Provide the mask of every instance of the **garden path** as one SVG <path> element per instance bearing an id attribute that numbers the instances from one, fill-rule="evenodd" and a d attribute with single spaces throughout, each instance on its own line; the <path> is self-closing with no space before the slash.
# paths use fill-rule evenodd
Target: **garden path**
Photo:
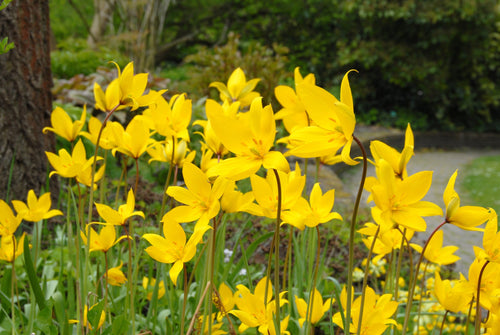
<path id="1" fill-rule="evenodd" d="M 420 171 L 429 170 L 433 170 L 433 182 L 431 187 L 424 200 L 433 202 L 444 208 L 442 195 L 450 177 L 458 168 L 458 174 L 455 188 L 461 198 L 461 205 L 475 205 L 467 199 L 467 196 L 460 187 L 460 182 L 464 176 L 464 167 L 475 159 L 483 156 L 500 155 L 500 150 L 481 149 L 463 149 L 454 151 L 432 150 L 427 150 L 417 151 L 410 161 L 407 167 L 409 175 Z M 444 232 L 444 241 L 443 245 L 456 245 L 461 248 L 455 253 L 462 258 L 456 264 L 456 270 L 463 273 L 467 278 L 469 265 L 474 260 L 473 245 L 482 246 L 482 232 L 465 231 L 451 225 L 446 225 L 442 228 Z M 344 203 L 349 203 L 349 198 L 353 201 L 358 188 L 362 170 L 360 165 L 339 174 L 342 182 L 343 192 L 339 194 L 347 195 L 347 199 L 340 200 Z M 428 224 L 427 232 L 418 234 L 414 237 L 413 241 L 423 245 L 432 230 L 442 222 L 442 218 L 436 217 L 431 217 L 426 220 Z M 367 204 L 368 193 L 364 190 L 362 202 L 360 206 L 366 210 L 374 204 Z M 369 165 L 367 175 L 374 176 L 375 174 L 373 166 Z"/>

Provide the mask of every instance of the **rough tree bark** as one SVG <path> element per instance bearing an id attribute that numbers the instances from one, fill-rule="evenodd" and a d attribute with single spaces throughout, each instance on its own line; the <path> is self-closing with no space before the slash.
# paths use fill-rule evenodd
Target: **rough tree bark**
<path id="1" fill-rule="evenodd" d="M 0 12 L 0 35 L 9 37 L 9 41 L 15 42 L 15 48 L 0 56 L 0 198 L 5 200 L 7 196 L 9 171 L 12 163 L 13 169 L 9 199 L 19 199 L 25 201 L 28 190 L 33 188 L 38 195 L 42 187 L 46 184 L 47 172 L 47 162 L 45 151 L 54 151 L 55 145 L 54 136 L 41 134 L 43 127 L 50 125 L 50 115 L 52 108 L 51 88 L 52 84 L 50 61 L 50 42 L 49 6 L 48 1 L 30 0 L 22 1 L 13 1 L 7 8 Z"/>

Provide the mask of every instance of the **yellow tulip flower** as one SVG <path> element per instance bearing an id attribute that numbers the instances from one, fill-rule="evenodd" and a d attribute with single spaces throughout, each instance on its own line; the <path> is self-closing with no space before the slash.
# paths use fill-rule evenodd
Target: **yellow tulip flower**
<path id="1" fill-rule="evenodd" d="M 195 230 L 202 226 L 208 225 L 209 221 L 219 213 L 220 208 L 220 204 L 219 200 L 225 190 L 228 181 L 222 177 L 218 177 L 212 186 L 208 178 L 198 167 L 191 163 L 184 163 L 182 173 L 187 189 L 179 186 L 170 186 L 167 190 L 167 194 L 184 205 L 175 207 L 165 215 L 174 219 L 179 222 L 190 222 L 198 220 Z"/>
<path id="2" fill-rule="evenodd" d="M 421 201 L 431 186 L 432 180 L 432 171 L 422 171 L 402 180 L 396 178 L 393 170 L 390 164 L 381 158 L 377 167 L 377 176 L 379 183 L 375 185 L 371 188 L 373 199 L 376 205 L 381 211 L 381 219 L 389 223 L 396 223 L 402 226 L 415 231 L 426 231 L 426 221 L 421 217 L 426 216 L 441 215 L 442 211 L 440 207 L 430 202 L 425 201 Z"/>
<path id="3" fill-rule="evenodd" d="M 266 178 L 263 178 L 257 175 L 253 175 L 250 177 L 253 193 L 257 204 L 253 204 L 249 205 L 246 211 L 253 215 L 262 216 L 275 219 L 277 217 L 278 201 L 278 191 L 277 182 L 275 174 L 268 171 Z M 292 209 L 301 197 L 302 192 L 305 185 L 305 176 L 301 174 L 300 168 L 297 162 L 295 170 L 288 173 L 278 171 L 281 188 L 281 211 Z"/>
<path id="4" fill-rule="evenodd" d="M 493 306 L 498 303 L 498 290 L 500 287 L 500 276 L 498 275 L 500 272 L 500 264 L 495 262 L 489 262 L 482 274 L 480 286 L 480 305 L 484 308 L 491 311 Z M 478 285 L 480 272 L 487 260 L 480 260 L 476 258 L 470 265 L 468 275 L 468 281 L 473 288 L 474 295 L 476 297 Z"/>
<path id="5" fill-rule="evenodd" d="M 211 125 L 210 121 L 204 120 L 198 120 L 193 123 L 193 125 L 199 125 L 203 127 L 205 131 L 201 135 L 203 136 L 205 143 L 206 147 L 209 149 L 220 159 L 230 152 L 225 147 L 220 140 L 216 135 Z"/>
<path id="6" fill-rule="evenodd" d="M 219 312 L 217 314 L 217 319 L 220 323 L 224 317 L 234 308 L 235 304 L 234 294 L 230 288 L 225 283 L 221 283 L 217 291 L 219 296 L 213 294 L 213 299 L 214 305 L 218 308 Z"/>
<path id="7" fill-rule="evenodd" d="M 55 209 L 51 210 L 51 198 L 50 193 L 46 193 L 42 195 L 38 198 L 33 190 L 29 190 L 27 198 L 27 203 L 21 202 L 23 201 L 13 200 L 12 203 L 17 213 L 22 216 L 24 220 L 32 222 L 38 222 L 44 219 L 51 218 L 55 216 L 63 215 L 62 211 Z"/>
<path id="8" fill-rule="evenodd" d="M 332 299 L 328 299 L 323 302 L 322 294 L 314 287 L 314 294 L 311 307 L 309 307 L 313 311 L 309 311 L 311 318 L 309 319 L 307 315 L 308 308 L 308 303 L 305 300 L 295 296 L 295 301 L 300 318 L 299 319 L 299 324 L 302 329 L 304 323 L 306 319 L 313 325 L 321 321 L 325 313 L 329 310 L 332 303 Z"/>
<path id="9" fill-rule="evenodd" d="M 124 225 L 129 218 L 133 216 L 139 216 L 145 219 L 143 211 L 134 211 L 135 205 L 135 197 L 132 189 L 128 191 L 127 202 L 124 204 L 119 206 L 118 210 L 115 210 L 108 206 L 103 204 L 95 204 L 95 205 L 100 216 L 105 222 L 92 222 L 96 224 L 109 225 Z"/>
<path id="10" fill-rule="evenodd" d="M 350 71 L 344 77 L 341 84 L 341 97 L 340 101 L 326 90 L 317 86 L 304 81 L 297 85 L 297 92 L 300 99 L 303 103 L 309 116 L 316 125 L 298 129 L 290 134 L 290 140 L 302 143 L 296 146 L 286 153 L 288 155 L 293 155 L 304 158 L 317 157 L 335 154 L 342 148 L 341 155 L 342 159 L 346 164 L 353 165 L 358 164 L 350 156 L 350 150 L 353 140 L 353 134 L 356 122 L 354 112 L 352 95 L 347 76 Z"/>
<path id="11" fill-rule="evenodd" d="M 107 270 L 105 276 L 107 283 L 113 286 L 122 286 L 127 280 L 127 279 L 121 269 L 123 265 L 123 262 L 120 262 L 120 265 L 111 268 Z"/>
<path id="12" fill-rule="evenodd" d="M 86 151 L 84 146 L 81 140 L 79 140 L 74 147 L 71 155 L 64 149 L 60 149 L 57 155 L 50 152 L 46 152 L 47 157 L 50 163 L 55 170 L 50 173 L 49 176 L 50 177 L 55 174 L 59 174 L 61 177 L 68 178 L 73 178 L 78 176 L 78 174 L 92 166 L 93 162 L 93 156 L 91 159 L 87 159 L 86 155 Z M 102 160 L 102 157 L 97 156 L 97 160 Z"/>
<path id="13" fill-rule="evenodd" d="M 184 263 L 188 262 L 195 256 L 197 244 L 200 242 L 205 232 L 212 227 L 207 225 L 197 228 L 186 243 L 186 235 L 180 224 L 169 218 L 166 218 L 163 225 L 164 238 L 157 234 L 144 234 L 142 237 L 152 245 L 144 250 L 149 254 L 149 256 L 159 262 L 170 264 L 170 263 L 174 263 L 169 272 L 172 282 L 176 285 L 179 273 L 182 271 Z"/>
<path id="14" fill-rule="evenodd" d="M 179 95 L 174 95 L 168 103 L 164 98 L 158 99 L 155 104 L 150 105 L 148 109 L 143 112 L 143 117 L 149 122 L 151 130 L 152 128 L 161 135 L 171 139 L 172 136 L 189 142 L 189 134 L 187 129 L 191 120 L 192 112 L 192 101 L 186 98 L 185 94 L 181 94 Z"/>
<path id="15" fill-rule="evenodd" d="M 275 120 L 282 119 L 286 130 L 290 133 L 297 129 L 309 126 L 311 121 L 310 121 L 304 105 L 294 90 L 290 87 L 281 85 L 276 87 L 274 92 L 277 100 L 284 107 L 275 114 Z M 296 86 L 304 81 L 312 85 L 315 85 L 315 78 L 313 74 L 309 74 L 304 79 L 301 75 L 298 67 L 296 67 L 294 72 L 295 86 Z"/>
<path id="16" fill-rule="evenodd" d="M 14 234 L 22 221 L 22 217 L 19 213 L 15 215 L 10 207 L 4 200 L 0 199 L 0 236 L 9 236 Z"/>
<path id="17" fill-rule="evenodd" d="M 70 117 L 65 110 L 60 107 L 56 107 L 51 114 L 51 121 L 52 127 L 44 127 L 43 132 L 44 134 L 50 131 L 66 139 L 67 141 L 72 142 L 75 140 L 86 121 L 86 104 L 84 107 L 80 119 L 73 122 Z"/>
<path id="18" fill-rule="evenodd" d="M 237 292 L 235 292 L 235 299 L 238 310 L 232 310 L 230 313 L 237 317 L 241 322 L 239 329 L 240 334 L 249 328 L 258 327 L 258 331 L 262 334 L 267 334 L 274 322 L 275 300 L 272 300 L 273 294 L 273 287 L 266 276 L 259 281 L 255 287 L 254 293 L 251 293 L 249 289 L 241 284 L 237 286 Z M 280 292 L 280 306 L 283 306 L 288 301 L 281 298 L 287 292 Z M 268 286 L 267 297 L 265 294 L 266 280 L 269 282 Z"/>
<path id="19" fill-rule="evenodd" d="M 465 312 L 468 308 L 473 298 L 474 292 L 473 288 L 461 274 L 459 280 L 452 281 L 448 280 L 442 280 L 439 273 L 436 270 L 434 285 L 434 294 L 441 305 L 444 309 L 454 313 Z"/>
<path id="20" fill-rule="evenodd" d="M 440 265 L 448 265 L 454 263 L 461 258 L 453 253 L 460 248 L 456 246 L 449 246 L 443 247 L 443 230 L 438 230 L 429 241 L 426 249 L 424 253 L 424 257 L 430 262 Z M 419 245 L 411 243 L 411 245 L 417 252 L 421 253 L 423 248 Z"/>
<path id="21" fill-rule="evenodd" d="M 223 323 L 221 323 L 218 319 L 218 323 L 214 322 L 214 317 L 215 313 L 213 313 L 211 319 L 212 320 L 209 320 L 209 316 L 208 315 L 200 316 L 194 326 L 195 333 L 198 334 L 205 334 L 220 335 L 227 334 L 227 332 L 222 329 Z M 212 321 L 211 322 L 211 328 L 209 328 L 209 321 Z M 202 331 L 202 327 L 204 327 L 203 329 Z"/>
<path id="22" fill-rule="evenodd" d="M 221 101 L 231 103 L 237 101 L 241 102 L 241 107 L 245 107 L 251 104 L 254 98 L 259 97 L 259 93 L 253 91 L 255 87 L 261 79 L 258 78 L 249 80 L 247 83 L 246 77 L 242 69 L 238 67 L 238 68 L 233 71 L 228 80 L 227 85 L 221 82 L 212 82 L 208 87 L 215 87 L 219 92 Z"/>
<path id="23" fill-rule="evenodd" d="M 371 141 L 370 146 L 370 150 L 375 161 L 375 166 L 380 159 L 384 159 L 390 164 L 398 178 L 403 179 L 407 177 L 407 172 L 406 167 L 409 161 L 414 153 L 414 138 L 413 133 L 411 129 L 410 124 L 408 124 L 405 135 L 405 141 L 404 148 L 401 153 L 392 147 L 382 142 L 377 140 Z"/>
<path id="24" fill-rule="evenodd" d="M 154 292 L 154 288 L 156 285 L 156 279 L 154 278 L 148 279 L 150 278 L 144 277 L 143 278 L 142 282 L 142 286 L 147 292 L 147 300 L 151 300 Z M 163 297 L 165 293 L 165 287 L 164 282 L 163 280 L 158 283 L 158 288 L 157 299 L 159 299 Z"/>
<path id="25" fill-rule="evenodd" d="M 236 189 L 236 185 L 234 181 L 229 181 L 227 187 L 220 200 L 221 207 L 224 212 L 227 213 L 245 212 L 254 201 L 254 197 L 253 192 L 242 193 Z"/>
<path id="26" fill-rule="evenodd" d="M 148 79 L 148 73 L 142 73 L 134 75 L 134 71 L 133 62 L 131 62 L 121 71 L 117 63 L 113 63 L 116 65 L 118 72 L 118 78 L 114 79 L 108 86 L 105 93 L 97 82 L 94 83 L 94 95 L 96 102 L 95 108 L 107 112 L 124 108 L 130 106 L 132 111 L 140 107 L 149 105 L 155 102 L 166 90 L 164 90 L 157 92 L 151 90 L 148 94 L 143 95 L 147 85 Z"/>
<path id="27" fill-rule="evenodd" d="M 270 151 L 274 143 L 276 131 L 276 126 L 271 106 L 269 105 L 263 108 L 261 98 L 257 98 L 253 100 L 249 111 L 245 113 L 241 113 L 235 116 L 228 116 L 223 113 L 221 106 L 214 101 L 209 99 L 206 103 L 206 110 L 208 118 L 217 136 L 228 150 L 236 155 L 236 157 L 226 159 L 208 171 L 209 176 L 223 175 L 230 179 L 239 180 L 246 178 L 256 173 L 262 166 L 267 169 L 275 169 L 285 172 L 289 172 L 289 165 L 286 159 L 280 151 Z"/>
<path id="28" fill-rule="evenodd" d="M 178 141 L 176 140 L 174 157 L 174 161 L 171 162 L 172 159 L 173 141 L 168 139 L 163 142 L 156 142 L 151 145 L 147 150 L 147 151 L 151 158 L 148 162 L 149 163 L 156 161 L 172 163 L 173 165 L 182 168 L 185 162 L 190 163 L 194 160 L 197 151 L 190 151 L 187 147 L 187 142 L 183 140 Z"/>
<path id="29" fill-rule="evenodd" d="M 474 245 L 474 251 L 477 259 L 483 260 L 485 259 L 492 262 L 500 263 L 500 232 L 498 232 L 498 217 L 494 209 L 490 208 L 491 216 L 486 225 L 483 236 L 483 249 L 482 249 Z"/>
<path id="30" fill-rule="evenodd" d="M 325 223 L 335 219 L 342 220 L 341 215 L 336 212 L 332 212 L 332 210 L 334 203 L 335 190 L 330 190 L 323 194 L 319 183 L 315 183 L 311 191 L 309 202 L 305 198 L 300 197 L 290 211 L 283 212 L 283 222 L 288 223 L 302 230 L 306 227 L 315 227 L 321 223 Z"/>
<path id="31" fill-rule="evenodd" d="M 489 218 L 491 214 L 487 208 L 476 206 L 464 206 L 460 207 L 460 199 L 454 187 L 458 171 L 457 169 L 450 178 L 443 194 L 443 198 L 446 208 L 446 222 L 454 225 L 466 230 L 471 230 L 482 231 L 482 229 L 476 227 L 486 222 Z"/>
<path id="32" fill-rule="evenodd" d="M 153 141 L 150 137 L 150 131 L 145 121 L 139 117 L 134 117 L 127 126 L 125 130 L 123 128 L 119 123 L 110 124 L 115 138 L 116 147 L 112 149 L 113 156 L 118 151 L 132 158 L 137 159 L 144 153 L 145 153 Z"/>
<path id="33" fill-rule="evenodd" d="M 14 235 L 2 235 L 0 242 L 0 259 L 8 262 L 12 262 L 19 256 L 23 254 L 24 250 L 24 240 L 27 233 L 23 233 L 19 239 L 16 239 Z"/>
<path id="34" fill-rule="evenodd" d="M 102 131 L 101 136 L 99 142 L 99 147 L 109 151 L 117 146 L 112 130 L 112 126 L 109 125 L 117 121 L 112 122 L 108 122 L 106 127 Z M 91 117 L 88 124 L 88 132 L 83 131 L 79 134 L 88 139 L 95 145 L 96 145 L 99 132 L 102 126 L 101 121 L 95 117 Z"/>
<path id="35" fill-rule="evenodd" d="M 397 325 L 396 321 L 389 318 L 396 312 L 399 302 L 390 300 L 393 298 L 391 294 L 377 295 L 372 288 L 367 287 L 364 302 L 363 317 L 359 334 L 364 335 L 382 335 L 389 325 Z M 350 333 L 357 333 L 360 314 L 361 297 L 358 297 L 351 305 L 351 318 Z M 339 311 L 333 316 L 332 321 L 343 329 L 344 325 Z M 347 304 L 347 293 L 344 286 L 340 298 L 342 307 L 345 309 Z"/>
<path id="36" fill-rule="evenodd" d="M 101 251 L 106 252 L 110 249 L 120 241 L 130 236 L 121 236 L 116 240 L 116 230 L 114 225 L 107 225 L 102 227 L 100 233 L 98 233 L 91 227 L 87 226 L 86 231 L 80 231 L 80 235 L 82 239 L 84 244 L 88 243 L 86 232 L 88 229 L 90 232 L 90 243 L 89 250 L 90 252 L 97 251 Z"/>

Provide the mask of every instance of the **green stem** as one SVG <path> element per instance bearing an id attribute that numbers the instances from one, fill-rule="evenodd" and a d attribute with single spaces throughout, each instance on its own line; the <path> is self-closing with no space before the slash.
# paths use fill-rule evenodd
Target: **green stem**
<path id="1" fill-rule="evenodd" d="M 404 236 L 405 236 L 403 232 L 403 234 L 403 238 L 401 239 L 401 243 L 398 254 L 398 258 L 396 266 L 396 272 L 394 280 L 395 289 L 394 290 L 394 297 L 395 301 L 399 301 L 399 279 L 401 271 L 402 261 L 404 250 L 404 243 L 405 241 Z M 411 266 L 410 269 L 412 269 Z"/>
<path id="2" fill-rule="evenodd" d="M 357 137 L 353 135 L 353 138 L 359 147 L 362 153 L 363 161 L 363 168 L 362 175 L 355 202 L 351 221 L 350 225 L 349 244 L 349 248 L 347 282 L 347 299 L 345 313 L 345 319 L 344 330 L 346 334 L 350 334 L 351 312 L 351 307 L 353 282 L 354 260 L 354 240 L 356 225 L 357 216 L 365 181 L 366 177 L 367 169 L 367 155 L 363 145 Z"/>
<path id="3" fill-rule="evenodd" d="M 480 270 L 477 286 L 477 290 L 476 297 L 477 295 L 476 302 L 476 309 L 475 330 L 475 335 L 480 335 L 481 315 L 480 297 L 481 287 L 481 282 L 484 271 L 486 267 L 489 263 L 489 260 L 487 260 Z"/>
<path id="4" fill-rule="evenodd" d="M 425 264 L 424 268 L 423 277 L 421 282 L 419 303 L 417 315 L 417 321 L 416 325 L 417 331 L 417 335 L 419 335 L 420 330 L 419 327 L 419 322 L 421 314 L 422 305 L 422 301 L 424 296 L 425 284 L 427 268 L 429 264 L 428 260 Z"/>
<path id="5" fill-rule="evenodd" d="M 100 140 L 104 129 L 109 119 L 113 113 L 117 110 L 120 105 L 119 102 L 116 106 L 111 109 L 111 111 L 107 112 L 106 116 L 100 128 L 96 141 L 95 150 L 92 165 L 91 181 L 90 185 L 89 198 L 87 229 L 87 236 L 88 242 L 85 247 L 85 258 L 86 260 L 84 268 L 83 279 L 83 292 L 85 293 L 83 298 L 85 302 L 84 305 L 89 305 L 87 299 L 87 288 L 88 274 L 90 270 L 89 257 L 90 259 L 90 245 L 91 241 L 90 230 L 90 224 L 93 219 L 93 201 L 94 193 L 93 186 L 94 186 L 96 170 L 98 153 Z M 81 320 L 83 320 L 83 311 L 80 311 Z M 84 327 L 83 322 L 81 322 L 82 328 Z"/>
<path id="6" fill-rule="evenodd" d="M 160 213 L 160 218 L 163 217 L 167 200 L 167 190 L 170 184 L 169 184 L 174 164 L 175 156 L 175 138 L 176 137 L 172 136 L 172 150 L 171 159 L 165 183 Z"/>
<path id="7" fill-rule="evenodd" d="M 275 239 L 274 237 L 275 245 L 274 251 L 275 253 L 274 280 L 275 292 L 275 298 L 276 312 L 275 310 L 276 318 L 275 324 L 276 330 L 276 334 L 281 334 L 280 325 L 280 302 L 279 269 L 279 251 L 280 237 L 279 233 L 281 221 L 282 192 L 281 188 L 281 184 L 278 172 L 276 169 L 273 169 L 276 179 L 278 196 L 277 213 L 275 229 Z M 264 298 L 267 299 L 267 297 Z"/>
<path id="8" fill-rule="evenodd" d="M 139 180 L 139 161 L 138 156 L 136 159 L 135 157 L 136 169 L 136 174 L 134 190 L 134 196 L 136 196 L 138 191 L 137 192 Z"/>
<path id="9" fill-rule="evenodd" d="M 371 259 L 373 252 L 374 247 L 380 231 L 380 226 L 377 226 L 377 229 L 373 237 L 373 239 L 368 253 L 366 266 L 363 279 L 362 288 L 361 301 L 360 305 L 359 318 L 357 328 L 357 335 L 359 335 L 361 331 L 362 327 L 363 314 L 364 308 L 364 304 L 366 292 L 367 283 L 369 270 Z"/>
<path id="10" fill-rule="evenodd" d="M 185 321 L 185 315 L 187 303 L 188 291 L 187 271 L 185 263 L 183 263 L 183 267 L 184 287 L 184 291 L 183 304 L 181 320 L 181 335 L 185 334 L 184 333 Z"/>
<path id="11" fill-rule="evenodd" d="M 16 244 L 16 239 L 14 235 L 11 236 L 12 240 L 13 244 L 12 243 L 13 249 L 11 265 L 12 269 L 11 270 L 11 309 L 12 331 L 12 335 L 14 335 L 17 333 L 16 330 L 15 309 L 14 297 L 15 293 L 15 284 L 14 284 L 16 280 L 15 267 Z M 36 306 L 32 306 L 33 309 Z"/>
<path id="12" fill-rule="evenodd" d="M 435 229 L 431 234 L 424 245 L 422 250 L 416 267 L 415 274 L 412 278 L 413 279 L 411 283 L 409 292 L 408 293 L 404 322 L 402 331 L 402 335 L 405 335 L 409 320 L 412 306 L 413 298 L 414 293 L 419 272 L 420 266 L 424 257 L 424 254 L 430 241 L 434 235 L 443 225 L 447 223 L 447 220 L 438 225 Z"/>
<path id="13" fill-rule="evenodd" d="M 314 334 L 314 326 L 311 321 L 313 312 L 314 302 L 314 297 L 316 290 L 315 290 L 317 282 L 317 277 L 319 268 L 320 256 L 320 251 L 321 245 L 319 228 L 320 227 L 316 226 L 317 238 L 317 244 L 316 257 L 313 278 L 309 296 L 309 301 L 307 306 L 306 317 L 306 335 L 308 332 L 308 327 L 311 326 L 311 334 Z"/>

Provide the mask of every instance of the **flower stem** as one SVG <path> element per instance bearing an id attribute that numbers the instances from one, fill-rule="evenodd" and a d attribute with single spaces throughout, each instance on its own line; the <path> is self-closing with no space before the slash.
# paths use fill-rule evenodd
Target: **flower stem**
<path id="1" fill-rule="evenodd" d="M 357 216 L 365 181 L 366 177 L 367 169 L 367 155 L 363 145 L 357 137 L 353 135 L 353 138 L 359 147 L 362 153 L 363 161 L 363 168 L 362 175 L 355 202 L 351 221 L 350 225 L 349 244 L 348 268 L 347 279 L 347 299 L 345 313 L 345 319 L 344 330 L 346 334 L 350 334 L 351 312 L 351 308 L 352 292 L 353 282 L 354 260 L 354 237 L 355 233 Z"/>
<path id="2" fill-rule="evenodd" d="M 181 333 L 179 334 L 183 335 L 184 333 L 185 319 L 186 308 L 187 304 L 188 290 L 187 271 L 185 263 L 183 263 L 183 267 L 184 287 L 184 291 L 183 304 L 181 320 Z"/>
<path id="3" fill-rule="evenodd" d="M 443 315 L 443 320 L 440 328 L 440 332 L 439 335 L 443 335 L 442 334 L 444 328 L 444 326 L 446 319 L 446 318 L 449 312 L 450 311 L 446 310 L 444 316 Z"/>
<path id="4" fill-rule="evenodd" d="M 487 260 L 480 270 L 477 286 L 477 290 L 476 297 L 477 295 L 476 302 L 476 311 L 475 326 L 475 330 L 474 335 L 479 335 L 480 334 L 481 316 L 480 295 L 481 289 L 481 282 L 484 271 L 486 267 L 489 263 L 489 260 Z"/>
<path id="5" fill-rule="evenodd" d="M 313 277 L 312 283 L 309 296 L 309 300 L 306 313 L 306 330 L 305 334 L 309 333 L 308 332 L 308 327 L 311 326 L 311 334 L 314 334 L 314 326 L 312 323 L 312 319 L 314 304 L 314 297 L 316 290 L 317 277 L 319 268 L 320 254 L 320 249 L 321 245 L 319 228 L 320 227 L 316 226 L 317 237 L 316 258 Z"/>
<path id="6" fill-rule="evenodd" d="M 404 322 L 402 331 L 402 335 L 406 335 L 406 330 L 410 317 L 411 309 L 412 307 L 413 297 L 419 272 L 420 266 L 424 257 L 424 254 L 428 245 L 430 241 L 434 235 L 443 225 L 447 223 L 447 220 L 438 225 L 435 229 L 431 234 L 424 245 L 422 250 L 416 267 L 415 274 L 412 279 L 413 279 L 408 294 Z"/>
<path id="7" fill-rule="evenodd" d="M 14 335 L 17 333 L 16 330 L 15 309 L 14 297 L 15 293 L 15 283 L 16 279 L 15 268 L 16 246 L 16 239 L 14 235 L 11 236 L 12 240 L 12 244 L 13 250 L 12 249 L 11 271 L 11 311 L 12 331 L 12 335 Z"/>
<path id="8" fill-rule="evenodd" d="M 275 324 L 276 330 L 276 334 L 281 334 L 280 325 L 280 301 L 279 297 L 280 293 L 279 284 L 279 251 L 280 237 L 279 233 L 281 221 L 282 192 L 280 180 L 278 172 L 276 169 L 273 169 L 276 178 L 277 184 L 278 200 L 277 209 L 277 213 L 275 229 L 274 248 L 275 256 L 274 276 L 275 296 L 276 308 L 275 315 L 276 319 Z M 267 297 L 264 298 L 267 299 Z"/>
<path id="9" fill-rule="evenodd" d="M 363 279 L 362 288 L 361 301 L 360 305 L 359 318 L 357 328 L 357 335 L 359 335 L 361 331 L 362 327 L 363 314 L 364 308 L 364 304 L 366 292 L 367 283 L 369 270 L 371 259 L 373 252 L 374 247 L 380 231 L 380 225 L 379 225 L 373 237 L 373 239 L 368 253 L 366 266 Z"/>

